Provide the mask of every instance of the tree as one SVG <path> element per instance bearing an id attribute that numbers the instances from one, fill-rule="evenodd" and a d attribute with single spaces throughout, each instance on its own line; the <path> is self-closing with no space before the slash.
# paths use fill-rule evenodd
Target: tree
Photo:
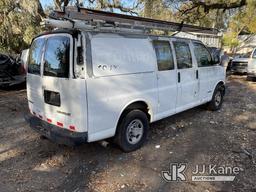
<path id="1" fill-rule="evenodd" d="M 188 23 L 196 24 L 201 26 L 221 28 L 226 28 L 225 23 L 226 24 L 228 19 L 233 13 L 242 8 L 246 6 L 248 0 L 192 0 L 165 0 L 169 6 L 169 7 L 173 7 L 174 10 L 176 10 L 175 13 L 176 18 L 185 22 Z"/>
<path id="2" fill-rule="evenodd" d="M 107 9 L 108 9 L 112 12 L 114 12 L 114 9 L 117 9 L 121 11 L 121 12 L 125 12 L 133 14 L 137 14 L 138 13 L 134 10 L 138 8 L 139 4 L 135 0 L 132 6 L 126 6 L 125 3 L 127 1 L 121 0 L 84 0 L 86 1 L 80 0 L 74 0 L 76 1 L 68 0 L 54 0 L 54 2 L 55 8 L 60 9 L 64 6 L 66 6 L 72 3 L 77 5 L 82 6 L 87 3 L 95 5 L 95 7 L 102 10 Z"/>
<path id="3" fill-rule="evenodd" d="M 18 1 L 6 0 L 2 0 L 0 3 L 0 50 L 4 52 L 11 52 L 18 53 L 28 45 L 33 36 L 35 36 L 41 30 L 38 24 L 45 15 L 39 0 L 22 0 Z"/>
<path id="4" fill-rule="evenodd" d="M 177 22 L 183 22 L 208 27 L 213 27 L 221 29 L 228 29 L 228 31 L 225 35 L 223 41 L 226 45 L 235 46 L 239 43 L 235 40 L 240 32 L 244 30 L 252 33 L 256 33 L 256 0 L 133 0 L 129 1 L 123 0 L 53 0 L 53 2 L 55 9 L 61 9 L 65 6 L 70 5 L 88 6 L 95 9 L 105 10 L 113 12 L 117 11 L 122 13 L 142 16 L 152 18 Z M 30 44 L 32 38 L 42 30 L 39 24 L 42 19 L 46 17 L 49 11 L 53 9 L 53 7 L 42 8 L 39 0 L 1 0 L 0 5 L 0 51 L 2 50 L 10 52 L 19 52 Z"/>
<path id="5" fill-rule="evenodd" d="M 174 20 L 173 14 L 171 10 L 165 3 L 165 1 L 161 0 L 142 0 L 138 3 L 140 3 L 144 6 L 142 6 L 142 10 L 140 13 L 140 15 L 145 17 L 157 19 L 166 20 L 170 20 L 168 21 Z"/>
<path id="6" fill-rule="evenodd" d="M 252 34 L 256 34 L 256 11 L 255 13 L 256 7 L 256 1 L 254 0 L 248 0 L 248 6 L 244 7 L 244 8 L 232 16 L 228 24 L 228 30 L 225 34 L 223 40 L 224 45 L 229 46 L 234 52 L 235 50 L 235 48 L 239 46 L 239 44 L 238 37 L 241 32 L 245 31 Z"/>

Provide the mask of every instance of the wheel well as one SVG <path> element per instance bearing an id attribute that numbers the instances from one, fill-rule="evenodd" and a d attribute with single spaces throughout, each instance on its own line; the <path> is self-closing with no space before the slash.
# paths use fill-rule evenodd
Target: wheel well
<path id="1" fill-rule="evenodd" d="M 119 125 L 120 121 L 124 118 L 126 114 L 132 110 L 137 109 L 138 109 L 144 112 L 147 115 L 149 122 L 151 118 L 151 116 L 149 112 L 149 106 L 143 101 L 138 101 L 133 103 L 132 103 L 127 106 L 123 111 L 118 121 L 118 124 L 116 125 Z"/>
<path id="2" fill-rule="evenodd" d="M 148 103 L 146 103 L 142 101 L 138 101 L 133 103 L 129 105 L 128 105 L 122 114 L 125 112 L 128 112 L 135 109 L 138 109 L 144 112 L 145 112 L 145 113 L 147 116 L 150 121 L 150 119 L 151 117 L 149 113 L 149 108 L 147 104 Z"/>
<path id="3" fill-rule="evenodd" d="M 220 86 L 222 89 L 223 95 L 225 95 L 225 90 L 226 92 L 225 87 L 225 83 L 222 81 L 220 81 L 217 85 L 216 87 Z"/>

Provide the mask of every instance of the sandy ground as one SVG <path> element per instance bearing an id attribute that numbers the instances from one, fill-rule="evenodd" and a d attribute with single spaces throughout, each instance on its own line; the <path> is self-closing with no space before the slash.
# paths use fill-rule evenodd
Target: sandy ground
<path id="1" fill-rule="evenodd" d="M 115 146 L 103 147 L 97 143 L 85 144 L 74 148 L 55 144 L 47 140 L 41 139 L 39 135 L 30 129 L 25 122 L 23 117 L 27 110 L 26 91 L 22 90 L 0 91 L 0 192 L 19 191 L 64 191 L 68 192 L 101 191 L 176 191 L 203 192 L 256 191 L 256 83 L 246 81 L 244 76 L 230 76 L 227 83 L 227 91 L 222 109 L 217 112 L 207 111 L 201 106 L 152 124 L 148 140 L 142 149 L 131 153 L 123 153 Z M 240 171 L 233 182 L 191 182 L 191 170 L 198 164 L 225 166 L 238 166 Z M 167 182 L 162 179 L 161 172 L 169 169 L 170 163 L 187 163 L 187 182 Z"/>

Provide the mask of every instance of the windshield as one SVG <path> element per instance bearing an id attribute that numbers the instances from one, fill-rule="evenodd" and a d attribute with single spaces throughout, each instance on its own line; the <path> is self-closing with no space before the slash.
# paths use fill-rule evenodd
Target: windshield
<path id="1" fill-rule="evenodd" d="M 44 58 L 44 76 L 48 76 L 59 77 L 68 78 L 69 76 L 69 71 L 70 51 L 70 38 L 65 36 L 56 36 L 52 37 L 49 37 L 47 40 L 45 53 Z"/>

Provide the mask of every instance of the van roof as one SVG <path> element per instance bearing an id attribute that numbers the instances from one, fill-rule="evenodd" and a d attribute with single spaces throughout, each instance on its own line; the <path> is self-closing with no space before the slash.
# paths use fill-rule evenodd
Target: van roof
<path id="1" fill-rule="evenodd" d="M 147 34 L 139 33 L 125 32 L 121 32 L 115 31 L 117 32 L 113 32 L 105 31 L 107 32 L 102 31 L 98 32 L 96 31 L 72 29 L 55 29 L 57 30 L 47 31 L 46 31 L 36 36 L 33 40 L 41 36 L 42 36 L 46 35 L 51 34 L 68 33 L 69 34 L 76 37 L 77 36 L 79 32 L 89 33 L 93 35 L 100 34 L 113 34 L 121 36 L 129 37 L 142 38 L 148 37 L 153 39 L 164 38 L 180 39 L 191 40 L 195 42 L 199 42 L 203 43 L 199 40 L 189 38 L 173 36 L 169 35 L 159 35 Z"/>
<path id="2" fill-rule="evenodd" d="M 149 37 L 153 39 L 163 38 L 176 39 L 180 39 L 191 40 L 197 42 L 201 42 L 200 40 L 188 38 L 182 37 L 173 36 L 169 35 L 159 35 L 138 33 L 118 32 L 102 32 L 88 31 L 84 31 L 82 32 L 87 32 L 93 34 L 91 35 L 104 34 L 113 34 L 121 36 L 130 37 L 140 38 L 141 37 Z"/>

